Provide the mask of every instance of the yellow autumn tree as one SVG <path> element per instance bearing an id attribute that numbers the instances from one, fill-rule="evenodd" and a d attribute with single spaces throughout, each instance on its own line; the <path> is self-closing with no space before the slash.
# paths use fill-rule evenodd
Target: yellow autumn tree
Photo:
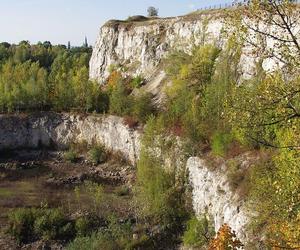
<path id="1" fill-rule="evenodd" d="M 211 250 L 236 250 L 243 246 L 243 245 L 239 239 L 236 236 L 235 232 L 233 231 L 232 230 L 228 224 L 224 224 L 219 230 L 215 238 L 211 241 L 208 249 Z"/>

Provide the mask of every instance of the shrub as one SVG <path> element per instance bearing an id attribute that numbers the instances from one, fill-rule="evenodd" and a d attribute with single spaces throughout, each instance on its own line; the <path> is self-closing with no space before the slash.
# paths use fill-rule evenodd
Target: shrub
<path id="1" fill-rule="evenodd" d="M 83 237 L 83 236 L 76 237 L 74 241 L 69 244 L 66 249 L 69 250 L 97 250 L 100 248 L 101 240 L 101 239 L 97 233 L 93 233 L 91 236 L 87 236 Z M 109 250 L 109 248 L 107 249 Z"/>
<path id="2" fill-rule="evenodd" d="M 69 162 L 74 162 L 72 163 L 76 162 L 77 158 L 77 153 L 72 149 L 70 149 L 64 153 L 64 159 Z"/>
<path id="3" fill-rule="evenodd" d="M 205 245 L 207 245 L 214 235 L 214 230 L 212 226 L 208 220 L 205 216 L 198 220 L 194 215 L 187 223 L 187 229 L 184 233 L 183 238 L 184 245 L 192 247 L 202 247 Z"/>
<path id="4" fill-rule="evenodd" d="M 9 227 L 8 233 L 15 237 L 18 242 L 21 243 L 26 243 L 34 238 L 34 223 L 37 211 L 38 210 L 32 209 L 21 208 L 13 211 L 9 213 L 8 217 L 10 226 Z"/>
<path id="5" fill-rule="evenodd" d="M 94 87 L 93 90 L 93 95 L 89 96 L 88 99 L 89 105 L 90 107 L 88 111 L 95 111 L 98 113 L 107 113 L 109 109 L 109 97 L 108 93 L 103 91 L 100 89 L 99 88 L 98 83 L 96 83 L 98 87 Z"/>
<path id="6" fill-rule="evenodd" d="M 89 160 L 94 164 L 97 165 L 97 164 L 105 162 L 107 158 L 107 154 L 105 149 L 103 145 L 96 145 L 89 150 L 88 155 Z"/>
<path id="7" fill-rule="evenodd" d="M 56 239 L 61 238 L 69 237 L 74 234 L 73 230 L 73 226 L 69 223 L 61 209 L 43 209 L 41 215 L 36 218 L 34 224 L 34 231 L 37 236 L 46 240 Z"/>
<path id="8" fill-rule="evenodd" d="M 283 147 L 288 143 L 291 145 L 299 145 L 299 131 L 294 128 L 284 128 L 278 135 L 279 144 L 282 148 L 278 149 L 266 158 L 259 161 L 257 165 L 251 168 L 250 177 L 251 185 L 250 196 L 253 208 L 257 213 L 252 223 L 254 231 L 266 235 L 266 249 L 271 248 L 278 247 L 278 249 L 299 248 L 299 241 L 300 229 L 299 225 L 300 211 L 300 185 L 299 181 L 300 177 L 300 171 L 299 164 L 300 160 L 299 149 L 292 149 Z"/>
<path id="9" fill-rule="evenodd" d="M 83 237 L 89 235 L 91 231 L 92 225 L 92 224 L 89 218 L 83 217 L 81 217 L 76 220 L 75 225 L 76 235 L 79 237 Z"/>
<path id="10" fill-rule="evenodd" d="M 154 108 L 152 104 L 152 95 L 148 93 L 143 93 L 136 97 L 135 97 L 132 103 L 131 112 L 132 115 L 141 122 L 144 123 L 145 123 L 150 115 L 154 112 Z"/>
<path id="11" fill-rule="evenodd" d="M 135 190 L 138 206 L 140 207 L 141 215 L 148 219 L 150 223 L 158 223 L 162 228 L 173 227 L 174 223 L 179 221 L 186 215 L 184 205 L 184 188 L 182 184 L 184 181 L 182 177 L 182 169 L 176 167 L 176 160 L 173 156 L 169 165 L 165 164 L 164 159 L 165 155 L 174 155 L 174 149 L 176 141 L 175 138 L 170 136 L 164 137 L 164 121 L 163 117 L 157 118 L 155 119 L 153 115 L 147 122 L 142 141 L 142 148 L 139 160 L 137 166 L 137 185 Z M 174 176 L 178 174 L 177 178 Z"/>
<path id="12" fill-rule="evenodd" d="M 132 238 L 132 234 L 131 225 L 127 223 L 124 224 L 118 223 L 117 219 L 113 217 L 109 218 L 109 219 L 107 228 L 100 231 L 94 233 L 90 236 L 86 237 L 78 237 L 71 243 L 67 246 L 67 250 L 94 250 L 103 249 L 107 250 L 124 249 L 131 249 L 132 244 L 135 242 Z"/>
<path id="13" fill-rule="evenodd" d="M 227 133 L 217 131 L 214 135 L 213 135 L 211 144 L 212 152 L 216 155 L 220 156 L 224 156 L 226 153 L 228 149 L 230 144 L 233 140 L 231 135 Z"/>
<path id="14" fill-rule="evenodd" d="M 134 89 L 135 88 L 139 88 L 143 85 L 144 79 L 139 75 L 135 77 L 131 80 L 130 85 L 130 87 Z"/>
<path id="15" fill-rule="evenodd" d="M 22 208 L 13 211 L 9 213 L 9 224 L 10 224 L 8 232 L 9 233 L 16 238 L 19 243 L 26 243 L 35 239 L 42 238 L 47 240 L 62 239 L 68 239 L 74 236 L 74 227 L 72 223 L 68 221 L 61 209 L 55 209 L 41 208 L 37 209 L 31 208 Z"/>
<path id="16" fill-rule="evenodd" d="M 110 94 L 110 105 L 109 112 L 113 114 L 123 116 L 129 114 L 131 106 L 131 103 L 132 101 L 130 97 L 128 97 L 128 94 L 123 82 L 118 82 L 112 89 L 111 93 Z"/>

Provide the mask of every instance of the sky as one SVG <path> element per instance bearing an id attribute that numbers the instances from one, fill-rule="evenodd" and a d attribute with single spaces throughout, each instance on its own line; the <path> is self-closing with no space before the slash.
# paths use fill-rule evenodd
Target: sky
<path id="1" fill-rule="evenodd" d="M 0 0 L 0 42 L 18 43 L 23 40 L 29 40 L 32 44 L 41 41 L 51 41 L 52 44 L 67 44 L 69 40 L 73 46 L 82 45 L 86 36 L 88 39 L 89 44 L 93 45 L 96 39 L 99 29 L 107 20 L 114 19 L 125 19 L 130 16 L 139 14 L 146 15 L 148 6 L 153 6 L 159 9 L 159 14 L 161 17 L 182 15 L 203 7 L 224 3 L 231 2 L 230 0 L 132 0 L 37 0 Z"/>

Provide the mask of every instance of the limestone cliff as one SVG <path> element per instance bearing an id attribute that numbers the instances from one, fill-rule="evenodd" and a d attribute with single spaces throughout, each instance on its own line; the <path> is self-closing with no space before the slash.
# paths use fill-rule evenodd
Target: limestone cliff
<path id="1" fill-rule="evenodd" d="M 163 57 L 172 49 L 182 48 L 187 51 L 195 41 L 196 44 L 211 41 L 221 42 L 222 18 L 217 15 L 190 15 L 181 17 L 152 19 L 140 21 L 110 21 L 101 28 L 95 45 L 90 63 L 90 78 L 102 82 L 108 77 L 110 65 L 119 64 L 126 67 L 129 74 L 141 74 L 144 78 L 151 79 L 160 70 L 158 67 Z"/>
<path id="2" fill-rule="evenodd" d="M 135 164 L 139 151 L 140 133 L 130 129 L 123 123 L 123 119 L 115 116 L 90 116 L 66 114 L 48 113 L 42 113 L 33 115 L 0 115 L 0 150 L 24 148 L 37 148 L 41 146 L 47 147 L 52 146 L 60 148 L 65 148 L 71 143 L 75 143 L 86 142 L 90 144 L 95 143 L 103 143 L 107 149 L 117 152 L 121 152 L 128 160 Z"/>
<path id="3" fill-rule="evenodd" d="M 146 79 L 150 86 L 146 90 L 157 92 L 157 90 L 164 77 L 161 65 L 162 60 L 170 51 L 180 49 L 189 52 L 193 45 L 197 45 L 209 43 L 213 43 L 219 47 L 224 47 L 229 35 L 224 33 L 224 14 L 220 11 L 215 12 L 202 13 L 195 13 L 180 17 L 148 19 L 125 21 L 112 20 L 108 22 L 100 29 L 90 62 L 90 78 L 99 82 L 103 83 L 109 75 L 109 70 L 112 65 L 122 66 L 125 71 L 124 73 L 132 76 L 140 75 Z M 246 45 L 243 50 L 239 68 L 240 74 L 243 79 L 247 79 L 254 76 L 257 58 L 252 52 L 251 45 Z M 270 69 L 274 63 L 272 60 L 265 60 L 262 66 L 266 69 Z"/>
<path id="4" fill-rule="evenodd" d="M 231 189 L 226 173 L 226 166 L 224 163 L 215 170 L 210 169 L 204 161 L 197 157 L 191 157 L 187 163 L 187 168 L 189 172 L 189 177 L 190 183 L 193 188 L 192 195 L 193 199 L 193 207 L 197 215 L 201 215 L 206 214 L 211 217 L 214 223 L 215 231 L 216 231 L 225 223 L 229 225 L 232 229 L 236 231 L 237 237 L 247 243 L 248 236 L 246 227 L 251 213 L 247 208 L 244 200 L 240 198 L 240 195 Z M 242 159 L 244 160 L 243 164 L 248 164 L 247 159 Z"/>

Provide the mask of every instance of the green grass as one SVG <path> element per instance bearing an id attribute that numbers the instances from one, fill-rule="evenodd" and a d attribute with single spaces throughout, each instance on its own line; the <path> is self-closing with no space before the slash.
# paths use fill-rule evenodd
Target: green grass
<path id="1" fill-rule="evenodd" d="M 6 188 L 0 188 L 0 196 L 1 198 L 5 198 L 13 195 L 13 193 L 10 189 Z"/>

